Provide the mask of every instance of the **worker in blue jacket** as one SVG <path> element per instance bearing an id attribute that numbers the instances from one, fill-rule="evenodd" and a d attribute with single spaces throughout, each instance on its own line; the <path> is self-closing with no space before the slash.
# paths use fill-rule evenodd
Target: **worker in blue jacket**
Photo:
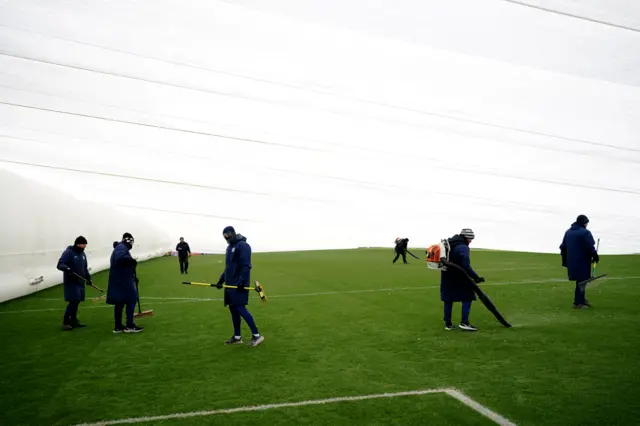
<path id="1" fill-rule="evenodd" d="M 111 255 L 110 262 L 109 277 L 106 303 L 114 305 L 114 318 L 115 322 L 114 333 L 135 333 L 143 331 L 144 327 L 137 326 L 134 322 L 134 315 L 135 305 L 138 299 L 138 295 L 135 285 L 135 270 L 137 266 L 137 262 L 129 252 L 133 248 L 134 238 L 130 233 L 124 233 L 122 240 L 118 244 L 114 243 L 114 249 Z M 122 322 L 122 314 L 126 307 L 126 327 Z"/>
<path id="2" fill-rule="evenodd" d="M 591 267 L 593 262 L 598 263 L 599 257 L 592 234 L 587 228 L 589 221 L 586 215 L 579 215 L 576 220 L 565 233 L 560 248 L 562 260 L 562 266 L 567 268 L 568 280 L 576 282 L 573 309 L 580 309 L 588 308 L 591 306 L 586 298 L 586 289 L 581 288 L 578 284 L 582 281 L 589 279 L 591 276 Z"/>
<path id="3" fill-rule="evenodd" d="M 224 344 L 239 344 L 243 343 L 241 335 L 241 319 L 244 319 L 254 335 L 248 345 L 255 346 L 263 342 L 264 338 L 259 331 L 252 316 L 246 308 L 249 298 L 249 292 L 246 288 L 250 286 L 251 254 L 251 248 L 244 236 L 237 234 L 232 226 L 226 226 L 223 231 L 223 236 L 228 243 L 225 259 L 225 269 L 217 283 L 217 288 L 221 289 L 224 283 L 230 286 L 234 286 L 238 288 L 224 288 L 224 306 L 229 306 L 235 334 Z"/>
<path id="4" fill-rule="evenodd" d="M 57 264 L 57 269 L 63 272 L 64 299 L 68 304 L 63 319 L 63 324 L 62 329 L 68 331 L 73 329 L 87 326 L 79 322 L 77 315 L 80 302 L 85 301 L 85 288 L 86 282 L 91 283 L 91 276 L 88 270 L 88 264 L 86 256 L 84 252 L 87 245 L 86 237 L 80 236 L 76 238 L 73 246 L 68 246 L 62 254 Z"/>
<path id="5" fill-rule="evenodd" d="M 441 271 L 441 283 L 440 287 L 441 299 L 444 304 L 444 318 L 446 330 L 453 330 L 455 327 L 452 322 L 452 311 L 454 302 L 462 302 L 462 317 L 459 326 L 462 330 L 471 331 L 477 331 L 476 327 L 470 324 L 469 319 L 472 301 L 476 300 L 476 296 L 468 277 L 463 272 L 454 267 L 448 267 L 446 271 Z M 486 281 L 477 274 L 471 266 L 469 245 L 475 237 L 473 230 L 469 228 L 464 228 L 461 232 L 448 240 L 450 246 L 449 261 L 461 267 L 466 273 L 470 277 L 477 283 Z"/>

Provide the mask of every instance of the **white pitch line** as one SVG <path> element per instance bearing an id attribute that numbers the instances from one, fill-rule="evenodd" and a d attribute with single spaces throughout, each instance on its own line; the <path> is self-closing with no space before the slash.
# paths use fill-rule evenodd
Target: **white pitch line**
<path id="1" fill-rule="evenodd" d="M 516 426 L 516 424 L 495 412 L 477 402 L 456 389 L 445 389 L 445 393 L 456 399 L 461 402 L 490 419 L 500 426 Z"/>
<path id="2" fill-rule="evenodd" d="M 292 298 L 312 296 L 351 294 L 378 292 L 409 291 L 413 291 L 436 288 L 440 285 L 429 285 L 431 286 L 366 289 L 340 291 L 286 294 L 268 296 L 268 299 L 279 298 Z M 220 301 L 224 298 L 189 298 L 167 297 L 153 297 L 145 296 L 144 299 L 149 299 L 154 301 L 146 305 L 152 306 L 164 304 L 169 304 L 199 302 Z M 571 283 L 565 279 L 559 279 L 536 280 L 508 282 L 482 283 L 482 287 L 491 286 L 499 286 L 527 284 Z M 58 311 L 62 308 L 44 308 L 39 309 L 8 311 L 0 311 L 0 315 L 5 314 L 14 314 L 53 311 Z M 616 277 L 611 277 L 607 276 L 601 280 L 625 280 L 640 279 L 640 276 Z M 86 306 L 81 309 L 107 308 L 111 308 L 110 304 L 105 306 Z"/>
<path id="3" fill-rule="evenodd" d="M 554 267 L 549 265 L 545 265 L 543 266 L 519 267 L 501 268 L 496 268 L 482 269 L 483 272 L 488 272 L 486 271 L 493 272 L 509 271 L 522 270 L 548 270 L 554 268 Z"/>
<path id="4" fill-rule="evenodd" d="M 34 309 L 26 310 L 4 311 L 0 311 L 0 315 L 7 314 L 12 314 L 29 313 L 38 312 L 57 311 L 64 310 L 64 306 L 58 308 L 52 308 Z M 173 304 L 178 303 L 184 303 L 206 301 L 224 301 L 221 297 L 220 299 L 196 299 L 178 300 L 163 302 L 161 301 L 157 302 L 153 302 L 153 305 Z M 81 307 L 82 310 L 87 309 L 91 309 L 108 308 L 113 309 L 113 305 L 101 305 L 99 306 L 85 306 Z"/>
<path id="5" fill-rule="evenodd" d="M 103 421 L 91 423 L 83 423 L 74 426 L 103 426 L 121 424 L 131 424 L 172 419 L 181 419 L 193 417 L 211 416 L 218 414 L 229 414 L 239 412 L 246 412 L 259 411 L 289 407 L 293 407 L 328 404 L 339 402 L 386 398 L 390 398 L 402 396 L 410 396 L 441 393 L 444 393 L 463 403 L 501 426 L 516 426 L 515 424 L 465 395 L 459 391 L 454 389 L 427 389 L 421 390 L 353 396 L 301 401 L 297 402 L 267 404 L 255 406 L 244 406 L 233 408 L 181 413 L 176 413 L 164 415 L 129 418 Z"/>
<path id="6" fill-rule="evenodd" d="M 482 270 L 486 272 L 488 271 L 492 272 L 501 271 L 525 270 L 537 270 L 548 269 L 551 267 L 545 266 L 536 266 L 534 267 L 529 267 L 511 268 L 489 269 L 484 269 Z M 61 299 L 57 298 L 42 298 L 38 300 L 53 301 L 58 301 Z M 148 299 L 151 297 L 146 297 L 144 298 Z M 217 262 L 221 264 L 222 261 Z M 189 299 L 187 298 L 182 298 L 185 299 Z"/>
<path id="7" fill-rule="evenodd" d="M 433 288 L 439 288 L 439 285 L 427 285 L 429 286 L 411 287 L 379 288 L 375 289 L 363 289 L 325 292 L 303 293 L 285 294 L 268 296 L 268 299 L 277 298 L 290 298 L 310 296 L 349 294 L 367 293 L 371 292 L 412 291 Z M 569 282 L 565 279 L 549 279 L 545 280 L 534 280 L 514 282 L 507 282 L 483 283 L 481 287 L 490 286 L 500 286 L 522 284 L 564 283 Z M 166 297 L 145 297 L 145 299 L 162 300 L 195 301 L 219 301 L 223 298 L 188 298 Z M 632 276 L 628 277 L 606 277 L 602 279 L 616 280 L 640 279 L 640 276 Z"/>

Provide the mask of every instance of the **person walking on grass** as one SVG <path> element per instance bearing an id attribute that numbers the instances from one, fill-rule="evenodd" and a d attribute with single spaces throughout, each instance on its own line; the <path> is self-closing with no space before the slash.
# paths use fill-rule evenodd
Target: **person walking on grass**
<path id="1" fill-rule="evenodd" d="M 228 306 L 230 311 L 234 330 L 234 335 L 224 344 L 242 344 L 241 329 L 241 322 L 243 318 L 251 330 L 253 336 L 248 346 L 256 346 L 264 341 L 264 337 L 260 334 L 253 317 L 247 309 L 249 294 L 247 288 L 250 284 L 251 256 L 251 247 L 244 236 L 237 234 L 232 226 L 226 226 L 223 231 L 223 236 L 228 244 L 225 257 L 225 268 L 218 281 L 216 287 L 221 290 L 224 283 L 238 288 L 224 288 L 224 306 Z"/>
<path id="2" fill-rule="evenodd" d="M 459 326 L 462 330 L 475 331 L 478 329 L 469 323 L 469 318 L 472 302 L 477 299 L 467 276 L 461 271 L 454 267 L 450 267 L 445 271 L 441 271 L 441 282 L 440 286 L 441 300 L 444 304 L 444 318 L 446 330 L 453 330 L 455 327 L 452 322 L 452 318 L 453 302 L 462 302 L 462 318 Z M 459 266 L 477 283 L 485 282 L 484 278 L 478 276 L 471 266 L 469 245 L 475 237 L 473 230 L 465 227 L 461 232 L 448 240 L 450 246 L 449 261 Z"/>
<path id="3" fill-rule="evenodd" d="M 68 303 L 63 319 L 62 330 L 69 331 L 78 328 L 86 327 L 86 325 L 79 322 L 77 315 L 80 303 L 85 300 L 85 282 L 82 278 L 86 279 L 89 284 L 91 283 L 91 276 L 88 270 L 88 264 L 86 256 L 84 252 L 87 245 L 86 237 L 78 236 L 75 241 L 73 246 L 68 246 L 62 254 L 57 264 L 57 269 L 63 272 L 63 276 L 64 298 Z"/>
<path id="4" fill-rule="evenodd" d="M 579 215 L 576 220 L 565 233 L 560 248 L 563 267 L 567 268 L 568 280 L 576 282 L 574 293 L 574 298 L 573 309 L 583 309 L 592 307 L 586 299 L 586 289 L 579 286 L 579 283 L 590 278 L 592 262 L 599 263 L 599 257 L 592 234 L 587 228 L 589 221 L 586 215 Z"/>
<path id="5" fill-rule="evenodd" d="M 190 255 L 191 257 L 191 252 L 189 244 L 185 242 L 183 237 L 180 237 L 180 242 L 177 244 L 176 249 L 180 266 L 180 274 L 188 274 L 189 260 Z"/>
<path id="6" fill-rule="evenodd" d="M 137 266 L 137 261 L 131 256 L 130 251 L 133 247 L 134 239 L 130 233 L 124 233 L 122 241 L 118 243 L 114 243 L 114 248 L 110 260 L 109 279 L 107 293 L 107 304 L 114 305 L 114 314 L 115 326 L 112 333 L 137 333 L 143 331 L 144 327 L 137 326 L 134 322 L 134 315 L 135 305 L 138 299 L 138 295 L 135 286 L 135 270 Z M 126 328 L 122 322 L 122 314 L 126 307 Z"/>

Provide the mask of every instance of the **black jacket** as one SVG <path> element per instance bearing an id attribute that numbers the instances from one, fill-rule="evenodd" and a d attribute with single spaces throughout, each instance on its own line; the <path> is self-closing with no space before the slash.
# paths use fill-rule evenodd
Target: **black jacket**
<path id="1" fill-rule="evenodd" d="M 402 239 L 396 244 L 395 249 L 396 252 L 401 253 L 407 250 L 408 246 L 408 243 L 409 239 L 407 238 L 403 238 L 405 239 Z"/>
<path id="2" fill-rule="evenodd" d="M 176 247 L 176 251 L 178 252 L 178 256 L 182 258 L 186 258 L 191 252 L 189 245 L 187 242 L 179 242 Z"/>

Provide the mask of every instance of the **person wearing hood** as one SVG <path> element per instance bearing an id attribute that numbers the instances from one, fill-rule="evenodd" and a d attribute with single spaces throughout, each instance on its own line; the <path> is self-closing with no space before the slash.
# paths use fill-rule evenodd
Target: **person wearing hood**
<path id="1" fill-rule="evenodd" d="M 573 309 L 579 309 L 588 308 L 591 306 L 586 299 L 586 292 L 581 289 L 578 283 L 591 278 L 591 268 L 592 262 L 599 263 L 599 257 L 592 234 L 587 228 L 589 220 L 586 216 L 581 214 L 565 233 L 560 247 L 562 262 L 562 266 L 567 268 L 568 280 L 576 282 Z"/>
<path id="2" fill-rule="evenodd" d="M 223 236 L 228 244 L 225 257 L 225 268 L 215 286 L 221 290 L 224 283 L 238 288 L 224 288 L 224 306 L 228 306 L 230 311 L 234 330 L 234 335 L 224 344 L 242 344 L 241 329 L 241 322 L 243 318 L 251 330 L 253 336 L 248 346 L 257 346 L 265 339 L 259 332 L 253 317 L 246 308 L 249 298 L 250 275 L 251 265 L 251 247 L 244 236 L 236 232 L 232 226 L 226 226 L 223 231 Z"/>
<path id="3" fill-rule="evenodd" d="M 85 287 L 86 283 L 80 277 L 86 279 L 88 283 L 91 283 L 91 276 L 88 270 L 88 263 L 84 252 L 87 245 L 86 237 L 78 236 L 75 240 L 74 245 L 67 247 L 60 257 L 57 265 L 57 269 L 63 272 L 63 276 L 64 298 L 68 303 L 63 319 L 63 324 L 62 329 L 68 331 L 77 328 L 81 328 L 87 326 L 78 322 L 77 315 L 80 302 L 85 301 Z"/>
<path id="4" fill-rule="evenodd" d="M 450 268 L 445 271 L 441 271 L 441 281 L 440 288 L 441 300 L 444 304 L 444 318 L 446 330 L 453 330 L 455 327 L 452 322 L 453 302 L 462 302 L 462 317 L 459 327 L 464 330 L 471 331 L 475 331 L 478 329 L 469 323 L 469 317 L 472 301 L 477 299 L 467 276 L 456 268 Z M 476 273 L 471 266 L 469 245 L 475 237 L 473 230 L 465 227 L 461 232 L 448 240 L 450 246 L 449 261 L 459 266 L 477 283 L 486 281 Z"/>
<path id="5" fill-rule="evenodd" d="M 110 258 L 110 262 L 109 277 L 106 302 L 114 306 L 114 314 L 115 326 L 112 333 L 135 333 L 143 331 L 144 327 L 137 326 L 134 322 L 134 315 L 135 305 L 138 299 L 138 295 L 135 286 L 135 270 L 137 266 L 137 262 L 129 252 L 133 248 L 134 238 L 130 233 L 124 233 L 121 242 L 114 242 L 114 249 Z M 126 306 L 126 327 L 122 322 L 122 314 Z"/>

